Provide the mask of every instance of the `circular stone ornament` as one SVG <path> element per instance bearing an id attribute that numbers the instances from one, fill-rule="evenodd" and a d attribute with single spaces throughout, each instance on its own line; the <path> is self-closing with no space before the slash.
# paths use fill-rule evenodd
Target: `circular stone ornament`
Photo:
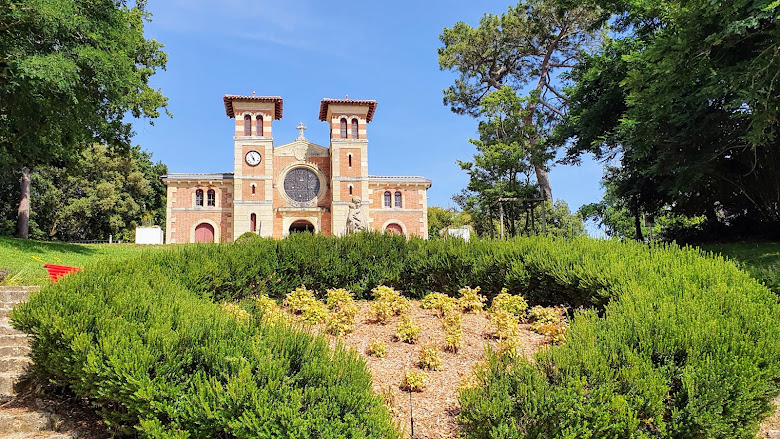
<path id="1" fill-rule="evenodd" d="M 285 194 L 294 202 L 305 203 L 315 199 L 320 190 L 320 181 L 316 173 L 310 169 L 303 167 L 299 167 L 288 172 L 284 179 L 283 185 Z"/>

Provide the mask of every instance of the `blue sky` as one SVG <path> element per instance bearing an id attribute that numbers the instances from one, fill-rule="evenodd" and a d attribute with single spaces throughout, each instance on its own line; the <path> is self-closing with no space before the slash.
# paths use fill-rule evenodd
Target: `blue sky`
<path id="1" fill-rule="evenodd" d="M 305 136 L 311 141 L 328 147 L 328 127 L 317 118 L 321 98 L 373 99 L 379 102 L 374 119 L 368 126 L 369 150 L 369 172 L 374 175 L 422 175 L 434 181 L 429 193 L 429 205 L 455 207 L 451 197 L 465 187 L 468 179 L 455 160 L 469 160 L 476 150 L 467 140 L 476 136 L 477 120 L 455 114 L 442 104 L 442 90 L 451 84 L 455 76 L 438 68 L 437 52 L 441 30 L 460 20 L 475 25 L 484 13 L 501 13 L 511 4 L 503 1 L 471 1 L 321 2 L 317 1 L 151 0 L 147 8 L 154 15 L 146 26 L 146 35 L 163 43 L 169 56 L 167 70 L 159 72 L 151 81 L 168 97 L 173 118 L 162 117 L 153 124 L 137 122 L 135 142 L 168 165 L 170 172 L 232 172 L 233 121 L 225 115 L 222 97 L 226 94 L 250 94 L 280 96 L 284 99 L 284 118 L 274 122 L 274 141 L 277 146 L 292 141 L 298 135 L 295 126 L 302 121 L 308 128 Z M 581 166 L 555 166 L 550 173 L 554 197 L 564 199 L 572 210 L 601 198 L 601 165 L 587 159 Z"/>

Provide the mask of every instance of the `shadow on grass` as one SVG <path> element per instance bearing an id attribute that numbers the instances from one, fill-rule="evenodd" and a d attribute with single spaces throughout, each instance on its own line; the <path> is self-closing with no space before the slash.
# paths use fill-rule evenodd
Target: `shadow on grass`
<path id="1" fill-rule="evenodd" d="M 91 255 L 97 252 L 95 249 L 82 245 L 58 242 L 52 242 L 3 237 L 0 237 L 0 247 L 13 248 L 26 253 L 30 253 L 43 254 L 47 252 L 52 252 L 75 253 L 85 255 Z"/>

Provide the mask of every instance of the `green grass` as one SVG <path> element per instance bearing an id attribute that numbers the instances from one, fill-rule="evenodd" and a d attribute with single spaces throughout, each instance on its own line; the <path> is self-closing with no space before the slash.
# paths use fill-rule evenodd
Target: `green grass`
<path id="1" fill-rule="evenodd" d="M 158 251 L 169 247 L 128 244 L 74 244 L 29 240 L 5 237 L 0 237 L 0 270 L 8 270 L 7 276 L 0 281 L 0 285 L 43 285 L 49 282 L 47 271 L 43 268 L 43 264 L 54 264 L 81 267 L 104 258 L 115 260 L 131 257 L 139 254 L 144 251 Z"/>
<path id="2" fill-rule="evenodd" d="M 780 293 L 780 243 L 776 242 L 744 242 L 742 243 L 735 243 L 708 245 L 700 247 L 703 249 L 714 253 L 723 255 L 736 263 L 751 274 L 755 278 L 762 282 L 776 293 Z"/>

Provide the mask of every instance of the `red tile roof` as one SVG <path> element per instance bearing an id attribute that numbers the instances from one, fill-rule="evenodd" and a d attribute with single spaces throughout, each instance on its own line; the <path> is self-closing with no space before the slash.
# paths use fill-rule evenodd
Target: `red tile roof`
<path id="1" fill-rule="evenodd" d="M 274 119 L 282 119 L 283 103 L 282 98 L 277 96 L 252 96 L 230 95 L 225 95 L 223 99 L 227 116 L 233 118 L 234 116 L 233 101 L 250 101 L 271 102 L 275 103 L 275 112 Z"/>
<path id="2" fill-rule="evenodd" d="M 366 119 L 368 123 L 372 120 L 377 104 L 377 102 L 373 100 L 361 100 L 339 99 L 332 99 L 326 98 L 321 101 L 319 120 L 321 121 L 325 121 L 327 117 L 328 104 L 340 104 L 366 106 L 369 107 Z"/>

